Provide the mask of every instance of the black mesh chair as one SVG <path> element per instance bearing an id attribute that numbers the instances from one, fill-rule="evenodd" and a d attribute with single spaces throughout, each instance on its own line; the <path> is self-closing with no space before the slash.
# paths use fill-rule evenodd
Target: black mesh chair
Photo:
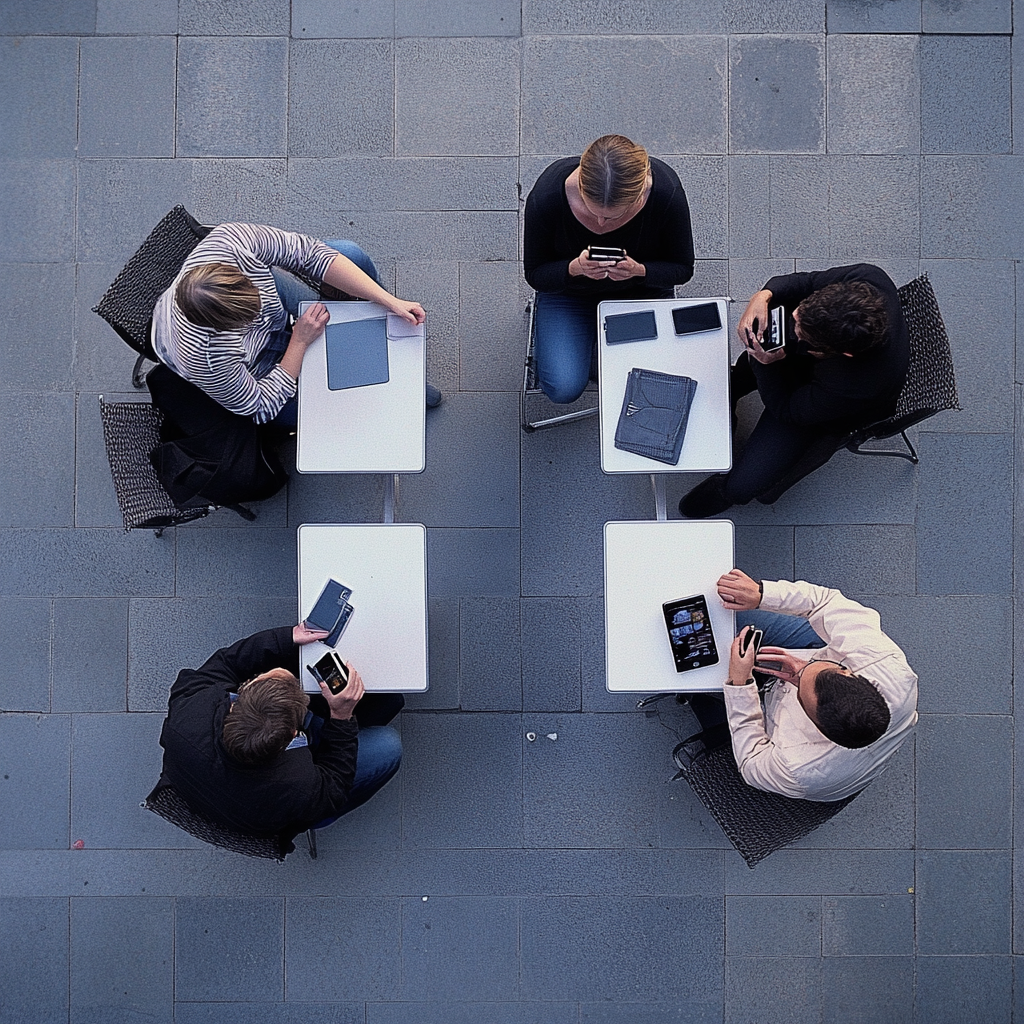
<path id="1" fill-rule="evenodd" d="M 679 770 L 674 779 L 685 779 L 751 869 L 767 856 L 809 834 L 833 817 L 859 794 L 834 802 L 803 801 L 765 792 L 748 785 L 738 771 L 725 725 L 682 741 L 676 747 L 672 754 Z"/>
<path id="2" fill-rule="evenodd" d="M 544 419 L 531 421 L 529 417 L 529 399 L 543 395 L 538 379 L 535 352 L 536 299 L 531 299 L 526 306 L 525 313 L 528 320 L 527 341 L 523 385 L 520 397 L 521 427 L 527 433 L 546 428 L 591 417 L 599 412 L 598 406 L 573 411 Z"/>
<path id="3" fill-rule="evenodd" d="M 944 410 L 960 409 L 952 357 L 947 332 L 928 275 L 922 275 L 899 288 L 898 294 L 910 336 L 910 356 L 907 377 L 892 416 L 850 433 L 823 435 L 819 443 L 809 450 L 781 481 L 757 499 L 764 504 L 771 504 L 798 481 L 826 463 L 841 447 L 860 455 L 902 458 L 914 464 L 919 463 L 919 455 L 905 432 L 912 426 Z M 866 442 L 891 438 L 899 435 L 906 450 L 865 448 Z"/>

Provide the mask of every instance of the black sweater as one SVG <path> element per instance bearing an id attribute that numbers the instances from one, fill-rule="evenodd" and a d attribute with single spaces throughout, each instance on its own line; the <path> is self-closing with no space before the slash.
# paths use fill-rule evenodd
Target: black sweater
<path id="1" fill-rule="evenodd" d="M 588 297 L 614 299 L 647 298 L 690 280 L 694 269 L 694 251 L 687 197 L 675 172 L 662 161 L 651 158 L 652 189 L 642 210 L 622 227 L 597 236 L 576 219 L 565 195 L 565 181 L 579 165 L 579 156 L 558 160 L 543 171 L 527 198 L 524 227 L 524 271 L 527 282 L 537 291 Z M 593 280 L 583 276 L 571 277 L 567 266 L 590 244 L 623 248 L 631 258 L 645 265 L 646 276 L 621 281 Z"/>
<path id="2" fill-rule="evenodd" d="M 829 425 L 841 430 L 867 425 L 891 415 L 905 380 L 909 361 L 909 335 L 894 282 L 879 268 L 867 263 L 819 271 L 772 277 L 763 287 L 772 292 L 769 308 L 784 306 L 787 315 L 786 358 L 766 365 L 750 360 L 765 408 L 779 421 L 799 425 Z M 807 347 L 795 338 L 791 312 L 809 295 L 831 283 L 863 281 L 875 286 L 884 296 L 888 325 L 883 344 L 851 359 L 841 355 L 822 359 L 807 355 Z"/>
<path id="3" fill-rule="evenodd" d="M 298 674 L 298 647 L 293 643 L 291 626 L 260 632 L 214 654 L 201 668 L 181 670 L 172 688 L 160 742 L 164 749 L 163 775 L 195 811 L 220 824 L 251 834 L 280 834 L 286 843 L 320 820 L 338 814 L 345 803 L 354 778 L 359 731 L 355 720 L 327 719 L 316 751 L 303 747 L 284 751 L 268 764 L 253 766 L 239 764 L 229 756 L 221 741 L 223 721 L 231 705 L 230 696 L 244 681 L 278 666 Z"/>

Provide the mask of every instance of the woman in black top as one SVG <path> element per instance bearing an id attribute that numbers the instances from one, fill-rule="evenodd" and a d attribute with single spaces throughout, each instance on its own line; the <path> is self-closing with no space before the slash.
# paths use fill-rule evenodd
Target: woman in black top
<path id="1" fill-rule="evenodd" d="M 596 348 L 596 305 L 604 299 L 640 299 L 673 297 L 673 286 L 690 280 L 695 264 L 687 197 L 674 170 L 660 160 L 649 158 L 645 150 L 621 135 L 606 135 L 590 144 L 581 157 L 558 160 L 543 171 L 527 198 L 524 237 L 524 269 L 527 282 L 537 291 L 535 355 L 541 388 L 552 401 L 563 404 L 577 399 L 587 385 Z M 589 245 L 624 249 L 627 257 L 619 262 L 589 259 Z"/>

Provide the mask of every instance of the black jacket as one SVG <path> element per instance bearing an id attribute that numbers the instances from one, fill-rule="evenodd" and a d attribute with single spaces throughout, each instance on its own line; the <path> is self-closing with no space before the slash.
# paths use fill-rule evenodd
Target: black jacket
<path id="1" fill-rule="evenodd" d="M 244 834 L 279 834 L 287 847 L 295 836 L 325 818 L 339 814 L 345 803 L 355 775 L 358 729 L 356 720 L 327 719 L 316 751 L 303 747 L 284 751 L 268 764 L 252 767 L 234 762 L 221 743 L 222 724 L 231 704 L 230 696 L 244 681 L 278 666 L 298 674 L 298 647 L 293 643 L 291 627 L 263 631 L 217 652 L 198 670 L 182 669 L 173 685 L 160 741 L 164 749 L 162 782 L 170 782 L 195 812 Z"/>

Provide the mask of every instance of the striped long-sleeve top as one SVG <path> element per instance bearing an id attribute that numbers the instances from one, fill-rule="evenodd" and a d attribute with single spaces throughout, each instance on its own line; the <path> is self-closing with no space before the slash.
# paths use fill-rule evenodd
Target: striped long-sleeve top
<path id="1" fill-rule="evenodd" d="M 338 253 L 312 237 L 267 226 L 231 222 L 215 227 L 187 258 L 177 278 L 158 300 L 154 313 L 152 346 L 162 362 L 235 414 L 250 416 L 260 424 L 272 420 L 296 391 L 296 381 L 278 365 L 258 381 L 251 370 L 273 333 L 287 326 L 287 313 L 279 298 L 270 267 L 277 266 L 292 271 L 301 271 L 320 282 Z M 173 297 L 181 276 L 191 268 L 214 263 L 228 264 L 241 270 L 255 285 L 260 295 L 260 311 L 255 321 L 242 330 L 218 331 L 188 322 Z"/>

